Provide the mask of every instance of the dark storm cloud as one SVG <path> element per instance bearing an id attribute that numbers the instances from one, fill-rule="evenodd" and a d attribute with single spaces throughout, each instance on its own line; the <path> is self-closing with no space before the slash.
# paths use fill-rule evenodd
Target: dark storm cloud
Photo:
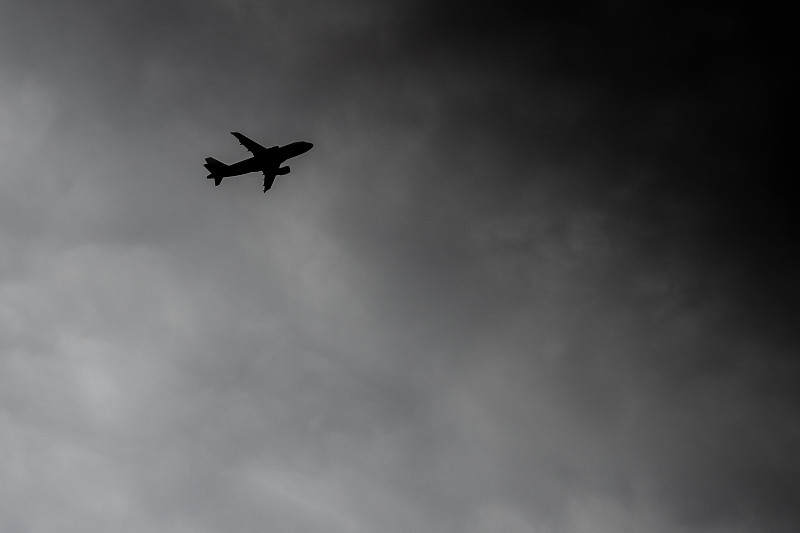
<path id="1" fill-rule="evenodd" d="M 662 10 L 595 8 L 587 12 L 523 13 L 513 10 L 425 8 L 411 14 L 397 41 L 414 43 L 396 54 L 419 91 L 416 96 L 436 102 L 415 130 L 426 139 L 426 151 L 403 163 L 401 205 L 396 220 L 383 215 L 386 226 L 360 228 L 353 211 L 344 218 L 348 236 L 358 236 L 359 256 L 375 261 L 387 275 L 372 295 L 402 314 L 393 345 L 408 339 L 408 321 L 430 336 L 464 337 L 466 345 L 487 332 L 509 318 L 540 309 L 529 321 L 581 333 L 565 343 L 562 367 L 556 374 L 579 416 L 615 416 L 623 400 L 600 375 L 607 364 L 618 366 L 619 375 L 633 377 L 634 396 L 667 430 L 682 433 L 685 424 L 708 424 L 711 446 L 733 450 L 707 457 L 696 440 L 686 437 L 690 452 L 677 458 L 656 445 L 645 460 L 669 471 L 672 463 L 709 465 L 701 480 L 680 473 L 676 491 L 658 492 L 686 527 L 705 527 L 730 518 L 738 508 L 768 529 L 786 528 L 797 519 L 780 494 L 797 494 L 796 463 L 763 463 L 759 434 L 771 433 L 770 442 L 792 442 L 791 416 L 758 429 L 759 409 L 773 404 L 794 413 L 797 399 L 790 385 L 796 377 L 796 259 L 784 243 L 795 239 L 787 184 L 774 159 L 783 91 L 779 68 L 786 54 L 761 13 L 673 8 Z M 670 394 L 650 396 L 649 388 L 674 392 L 687 384 L 711 391 L 699 400 L 709 412 L 695 417 L 691 405 L 674 404 Z M 480 228 L 501 278 L 479 271 L 480 249 L 464 235 Z M 728 394 L 761 407 L 736 419 L 726 415 L 734 406 L 720 399 Z M 394 274 L 405 275 L 402 294 L 393 292 Z M 537 340 L 518 340 L 533 350 Z M 557 205 L 548 215 L 530 215 Z M 538 363 L 520 363 L 534 373 Z M 731 382 L 719 390 L 716 380 Z"/>
<path id="2" fill-rule="evenodd" d="M 263 528 L 292 531 L 791 531 L 800 520 L 791 505 L 798 488 L 795 377 L 796 263 L 780 244 L 794 240 L 783 181 L 773 168 L 773 124 L 782 109 L 778 66 L 786 57 L 767 17 L 735 8 L 570 4 L 548 9 L 446 2 L 229 2 L 6 3 L 1 9 L 0 105 L 3 146 L 2 258 L 2 438 L 11 452 L 5 453 L 2 524 L 12 530 L 135 529 L 170 531 L 241 531 Z M 230 161 L 245 155 L 226 131 L 238 128 L 267 143 L 307 138 L 316 146 L 268 196 L 259 195 L 257 177 L 209 188 L 199 163 L 210 154 Z"/>

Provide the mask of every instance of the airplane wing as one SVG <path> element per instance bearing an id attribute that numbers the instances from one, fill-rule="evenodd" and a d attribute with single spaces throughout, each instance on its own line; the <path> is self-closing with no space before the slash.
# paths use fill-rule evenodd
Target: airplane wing
<path id="1" fill-rule="evenodd" d="M 272 186 L 274 182 L 276 177 L 275 173 L 268 172 L 266 171 L 262 171 L 264 176 L 264 180 L 263 185 L 264 185 L 263 192 L 266 193 Z"/>
<path id="2" fill-rule="evenodd" d="M 240 144 L 242 145 L 255 156 L 256 155 L 262 154 L 268 151 L 267 148 L 252 140 L 248 138 L 244 135 L 238 132 L 231 132 L 234 137 L 236 137 Z"/>

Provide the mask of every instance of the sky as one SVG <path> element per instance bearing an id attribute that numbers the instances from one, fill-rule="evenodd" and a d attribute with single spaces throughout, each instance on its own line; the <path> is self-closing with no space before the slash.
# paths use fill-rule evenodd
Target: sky
<path id="1" fill-rule="evenodd" d="M 798 234 L 789 174 L 778 165 L 789 144 L 777 133 L 788 123 L 788 18 L 774 8 L 614 2 L 519 8 L 519 3 L 434 1 L 70 0 L 0 0 L 0 530 L 11 533 L 133 532 L 442 533 L 784 533 L 800 529 L 800 393 Z M 231 163 L 250 156 L 228 132 L 238 130 L 268 147 L 303 140 L 315 143 L 264 196 L 259 174 L 227 179 L 218 187 L 206 179 L 205 156 Z"/>

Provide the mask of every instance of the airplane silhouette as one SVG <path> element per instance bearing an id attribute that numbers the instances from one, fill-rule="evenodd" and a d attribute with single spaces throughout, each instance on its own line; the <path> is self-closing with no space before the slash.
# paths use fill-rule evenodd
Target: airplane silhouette
<path id="1" fill-rule="evenodd" d="M 206 158 L 204 167 L 211 172 L 206 179 L 214 179 L 215 186 L 219 185 L 224 178 L 255 172 L 262 172 L 264 176 L 264 194 L 270 189 L 277 175 L 284 175 L 290 172 L 290 166 L 281 166 L 286 160 L 304 153 L 313 147 L 312 143 L 302 141 L 289 144 L 281 147 L 277 146 L 267 148 L 237 132 L 231 132 L 244 147 L 252 153 L 252 157 L 230 165 L 221 162 L 211 157 Z"/>

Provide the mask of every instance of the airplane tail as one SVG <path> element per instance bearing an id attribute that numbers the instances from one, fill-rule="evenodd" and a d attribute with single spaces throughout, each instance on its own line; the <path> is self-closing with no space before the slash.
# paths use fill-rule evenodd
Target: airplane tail
<path id="1" fill-rule="evenodd" d="M 228 168 L 229 166 L 211 157 L 209 157 L 204 160 L 207 162 L 203 166 L 212 173 L 207 176 L 207 179 L 214 179 L 215 183 L 217 187 L 225 176 L 217 173 L 217 172 L 221 172 Z"/>
<path id="2" fill-rule="evenodd" d="M 203 166 L 213 173 L 215 172 L 222 171 L 229 166 L 211 157 L 205 159 L 206 163 Z"/>

